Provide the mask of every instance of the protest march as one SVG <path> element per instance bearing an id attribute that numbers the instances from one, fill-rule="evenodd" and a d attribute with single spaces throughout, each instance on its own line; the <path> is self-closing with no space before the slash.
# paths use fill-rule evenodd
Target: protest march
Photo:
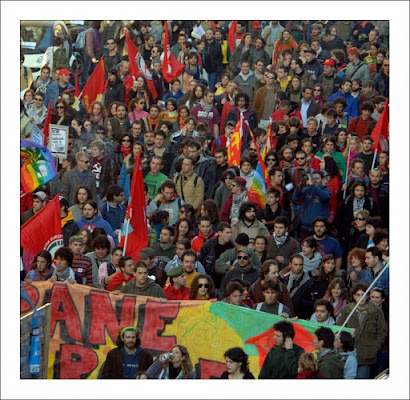
<path id="1" fill-rule="evenodd" d="M 389 21 L 287 20 L 149 20 L 94 20 L 75 25 L 69 21 L 20 21 L 20 307 L 21 327 L 21 379 L 381 379 L 389 374 L 390 203 L 389 188 Z M 38 54 L 43 54 L 41 65 L 31 64 Z"/>

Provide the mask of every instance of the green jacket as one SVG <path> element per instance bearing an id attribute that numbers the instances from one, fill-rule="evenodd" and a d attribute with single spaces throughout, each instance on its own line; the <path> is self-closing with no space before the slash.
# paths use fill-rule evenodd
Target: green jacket
<path id="1" fill-rule="evenodd" d="M 324 378 L 329 379 L 344 379 L 344 363 L 340 355 L 333 350 L 324 355 L 322 359 L 318 354 L 318 371 Z"/>
<path id="2" fill-rule="evenodd" d="M 385 317 L 382 310 L 369 301 L 368 304 L 367 314 L 365 317 L 362 325 L 360 326 L 357 309 L 356 311 L 349 320 L 346 327 L 355 329 L 356 331 L 354 339 L 357 355 L 358 365 L 369 364 L 375 364 L 377 359 L 377 353 L 381 348 L 385 340 L 386 334 L 387 334 Z M 338 325 L 342 325 L 354 307 L 356 303 L 350 303 L 343 307 L 337 319 L 336 324 Z"/>
<path id="3" fill-rule="evenodd" d="M 288 350 L 282 347 L 273 346 L 267 355 L 265 359 L 258 379 L 296 379 L 297 373 L 299 356 L 305 351 L 299 346 L 293 343 L 293 349 Z"/>
<path id="4" fill-rule="evenodd" d="M 142 287 L 136 286 L 136 279 L 132 278 L 129 282 L 122 287 L 120 292 L 123 293 L 133 294 L 137 295 L 155 297 L 162 298 L 166 298 L 160 286 L 152 280 L 148 278 L 146 284 Z"/>

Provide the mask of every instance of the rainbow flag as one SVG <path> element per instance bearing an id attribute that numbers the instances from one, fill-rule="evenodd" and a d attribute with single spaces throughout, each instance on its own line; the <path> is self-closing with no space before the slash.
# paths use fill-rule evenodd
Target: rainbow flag
<path id="1" fill-rule="evenodd" d="M 259 161 L 256 170 L 247 194 L 249 200 L 257 205 L 260 209 L 264 209 L 266 206 L 266 202 L 267 190 L 262 167 Z"/>
<path id="2" fill-rule="evenodd" d="M 24 195 L 33 192 L 38 187 L 45 184 L 57 176 L 57 172 L 54 159 L 47 147 L 40 145 L 28 140 L 20 140 L 20 179 Z"/>

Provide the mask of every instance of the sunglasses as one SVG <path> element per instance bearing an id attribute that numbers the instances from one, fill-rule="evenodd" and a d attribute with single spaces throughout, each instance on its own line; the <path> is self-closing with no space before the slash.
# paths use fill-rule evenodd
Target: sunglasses
<path id="1" fill-rule="evenodd" d="M 122 142 L 131 142 L 131 140 L 127 139 L 123 139 Z"/>
<path id="2" fill-rule="evenodd" d="M 228 180 L 233 180 L 234 178 L 227 176 L 223 179 Z"/>
<path id="3" fill-rule="evenodd" d="M 83 162 L 87 164 L 91 164 L 92 163 L 88 160 L 89 161 L 81 160 Z"/>
<path id="4" fill-rule="evenodd" d="M 43 101 L 43 99 L 41 98 L 34 98 L 35 101 Z"/>
<path id="5" fill-rule="evenodd" d="M 57 109 L 64 109 L 64 106 L 56 106 Z"/>
<path id="6" fill-rule="evenodd" d="M 198 288 L 203 288 L 201 287 L 209 288 L 209 284 L 208 283 L 204 284 L 200 283 L 198 284 Z"/>
<path id="7" fill-rule="evenodd" d="M 232 184 L 231 187 L 235 187 L 239 185 L 236 184 Z"/>
<path id="8" fill-rule="evenodd" d="M 365 218 L 360 217 L 356 217 L 355 220 L 364 221 L 365 221 Z"/>
<path id="9" fill-rule="evenodd" d="M 139 104 L 145 104 L 145 102 L 139 102 Z"/>
<path id="10" fill-rule="evenodd" d="M 321 92 L 321 89 L 314 89 L 315 92 Z"/>
<path id="11" fill-rule="evenodd" d="M 256 152 L 256 149 L 250 148 L 249 151 L 252 152 Z"/>
<path id="12" fill-rule="evenodd" d="M 267 158 L 266 161 L 277 161 L 273 158 Z"/>
<path id="13" fill-rule="evenodd" d="M 239 260 L 243 259 L 244 260 L 248 260 L 248 256 L 237 256 L 238 261 Z"/>
<path id="14" fill-rule="evenodd" d="M 303 160 L 306 158 L 304 157 L 296 157 L 296 160 Z"/>

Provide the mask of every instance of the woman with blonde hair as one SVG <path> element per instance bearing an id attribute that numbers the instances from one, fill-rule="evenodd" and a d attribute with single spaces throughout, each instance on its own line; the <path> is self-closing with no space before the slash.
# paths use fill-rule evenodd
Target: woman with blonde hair
<path id="1" fill-rule="evenodd" d="M 298 374 L 295 379 L 315 379 L 320 377 L 318 374 L 318 367 L 317 362 L 315 356 L 311 353 L 304 353 L 300 355 L 298 363 Z"/>
<path id="2" fill-rule="evenodd" d="M 348 157 L 349 157 L 348 163 L 350 164 L 353 159 L 357 154 L 362 152 L 362 144 L 359 137 L 355 135 L 350 134 L 348 135 L 347 144 L 345 150 L 343 153 L 344 158 L 346 162 Z"/>
<path id="3" fill-rule="evenodd" d="M 182 345 L 177 344 L 172 347 L 168 353 L 162 353 L 149 368 L 146 372 L 147 376 L 152 379 L 196 379 L 196 374 L 193 367 L 187 348 Z"/>

